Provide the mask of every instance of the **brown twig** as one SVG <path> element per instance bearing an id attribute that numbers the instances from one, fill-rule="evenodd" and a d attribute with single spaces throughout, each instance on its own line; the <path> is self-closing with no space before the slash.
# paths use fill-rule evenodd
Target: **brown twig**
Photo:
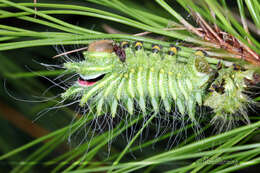
<path id="1" fill-rule="evenodd" d="M 74 49 L 75 50 L 65 52 L 54 56 L 51 58 L 55 58 L 63 56 L 69 54 L 76 52 L 77 52 L 88 49 L 88 47 L 82 47 L 84 48 Z"/>
<path id="2" fill-rule="evenodd" d="M 215 44 L 233 54 L 238 55 L 239 59 L 244 59 L 249 62 L 255 65 L 260 66 L 259 55 L 248 47 L 248 46 L 241 42 L 233 36 L 223 31 L 222 31 L 217 27 L 216 26 L 213 28 L 203 19 L 199 13 L 192 12 L 192 15 L 201 28 L 196 29 L 203 34 L 201 34 L 197 35 L 199 36 L 205 40 Z M 214 18 L 215 14 L 211 13 Z M 203 35 L 203 37 L 200 36 Z"/>
<path id="3" fill-rule="evenodd" d="M 37 7 L 35 5 L 37 4 L 37 0 L 34 0 L 34 8 L 35 12 L 37 12 Z M 34 17 L 36 18 L 36 13 L 35 13 Z"/>
<path id="4" fill-rule="evenodd" d="M 251 21 L 246 19 L 245 17 L 244 19 L 243 19 L 245 24 L 246 24 L 248 29 L 252 32 L 258 35 L 259 37 L 260 35 L 260 29 L 257 28 Z M 237 13 L 232 13 L 232 14 L 236 20 L 237 20 L 243 24 L 243 22 L 240 16 L 241 15 L 235 14 Z"/>
<path id="5" fill-rule="evenodd" d="M 200 32 L 197 30 L 198 29 L 194 27 L 185 20 L 183 19 L 179 21 L 186 27 L 186 28 L 200 37 L 201 37 L 205 36 Z"/>
<path id="6" fill-rule="evenodd" d="M 107 33 L 114 34 L 125 34 L 127 33 L 118 30 L 106 24 L 103 24 L 102 27 Z"/>
<path id="7" fill-rule="evenodd" d="M 216 16 L 214 11 L 211 9 L 210 8 L 211 16 L 212 16 L 214 20 L 216 20 Z M 214 23 L 214 28 L 217 33 L 221 31 L 220 30 L 216 23 Z"/>
<path id="8" fill-rule="evenodd" d="M 245 32 L 249 34 L 249 31 L 246 19 L 242 16 L 241 15 L 241 20 L 243 27 L 245 31 Z M 248 43 L 252 45 L 252 43 L 248 37 L 247 39 Z"/>
<path id="9" fill-rule="evenodd" d="M 216 40 L 223 46 L 227 46 L 225 43 L 218 35 L 207 23 L 201 16 L 199 13 L 196 13 L 197 18 L 198 17 L 201 27 L 205 28 L 205 31 L 209 31 L 211 35 L 212 33 L 213 37 L 215 37 Z"/>

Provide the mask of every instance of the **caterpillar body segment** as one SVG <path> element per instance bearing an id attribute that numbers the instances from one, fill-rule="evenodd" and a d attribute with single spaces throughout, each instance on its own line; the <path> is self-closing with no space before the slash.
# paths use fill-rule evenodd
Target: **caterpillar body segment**
<path id="1" fill-rule="evenodd" d="M 143 42 L 135 42 L 132 46 L 127 42 L 123 42 L 119 45 L 110 41 L 101 40 L 90 44 L 88 51 L 84 52 L 85 61 L 79 62 L 68 62 L 64 64 L 64 67 L 79 74 L 80 76 L 79 80 L 64 93 L 61 95 L 65 99 L 73 98 L 75 95 L 80 96 L 80 106 L 92 105 L 95 109 L 98 115 L 109 114 L 113 117 L 117 116 L 119 105 L 122 107 L 132 116 L 137 111 L 141 111 L 145 115 L 149 113 L 155 113 L 159 115 L 163 108 L 169 114 L 178 112 L 182 117 L 186 117 L 196 122 L 196 106 L 206 106 L 212 108 L 214 115 L 212 121 L 218 117 L 231 117 L 238 112 L 243 112 L 244 119 L 247 119 L 245 112 L 247 106 L 251 101 L 243 92 L 246 86 L 244 79 L 253 80 L 253 71 L 251 71 L 235 67 L 225 67 L 221 68 L 217 71 L 211 67 L 205 58 L 206 54 L 202 51 L 197 51 L 189 57 L 188 63 L 183 63 L 178 60 L 180 48 L 171 45 L 166 53 L 162 53 L 162 47 L 158 45 L 153 45 L 150 51 L 143 48 Z"/>
<path id="2" fill-rule="evenodd" d="M 98 84 L 100 85 L 97 85 L 89 90 L 86 90 L 83 95 L 80 102 L 80 106 L 84 106 L 87 103 L 88 99 L 98 92 L 100 92 L 100 90 L 104 90 L 103 87 L 104 89 L 107 84 L 108 86 L 108 83 L 114 79 L 116 79 L 116 75 L 114 74 L 110 76 L 103 81 Z"/>

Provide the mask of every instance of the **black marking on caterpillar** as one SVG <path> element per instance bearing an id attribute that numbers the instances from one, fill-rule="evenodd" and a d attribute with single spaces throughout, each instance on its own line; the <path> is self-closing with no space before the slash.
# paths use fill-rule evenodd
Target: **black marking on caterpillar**
<path id="1" fill-rule="evenodd" d="M 119 46 L 115 44 L 113 47 L 113 50 L 115 53 L 119 58 L 121 62 L 125 62 L 126 58 L 126 55 L 124 49 Z"/>
<path id="2" fill-rule="evenodd" d="M 125 48 L 129 48 L 130 47 L 129 42 L 124 41 L 122 42 L 121 43 L 121 47 L 125 49 Z"/>
<path id="3" fill-rule="evenodd" d="M 246 69 L 240 65 L 236 64 L 233 64 L 233 69 L 236 71 L 246 71 Z"/>
<path id="4" fill-rule="evenodd" d="M 212 84 L 210 90 L 212 92 L 216 91 L 216 92 L 220 94 L 224 94 L 225 90 L 224 86 L 225 82 L 225 80 L 222 80 L 221 83 L 217 84 Z"/>
<path id="5" fill-rule="evenodd" d="M 170 115 L 175 115 L 176 111 L 184 119 L 188 118 L 193 122 L 197 122 L 196 111 L 196 107 L 200 106 L 210 107 L 213 111 L 212 123 L 217 119 L 225 120 L 239 118 L 237 119 L 249 121 L 246 112 L 248 104 L 252 104 L 252 100 L 248 96 L 243 93 L 246 87 L 246 83 L 244 79 L 250 80 L 254 80 L 254 70 L 237 70 L 238 67 L 223 67 L 220 63 L 215 70 L 211 67 L 205 58 L 208 55 L 203 51 L 199 50 L 190 55 L 188 63 L 182 63 L 178 61 L 178 54 L 179 48 L 172 45 L 169 48 L 167 54 L 159 54 L 162 48 L 158 45 L 152 45 L 152 51 L 143 50 L 143 42 L 138 41 L 134 43 L 132 48 L 128 42 L 121 42 L 120 46 L 114 43 L 110 40 L 100 40 L 90 44 L 88 51 L 84 52 L 85 61 L 79 62 L 66 62 L 63 67 L 80 74 L 81 78 L 65 92 L 61 96 L 65 99 L 73 98 L 75 95 L 80 96 L 80 106 L 90 105 L 96 112 L 97 116 L 109 113 L 114 118 L 119 111 L 119 105 L 123 105 L 124 109 L 131 115 L 140 111 L 145 115 L 153 113 L 160 115 L 162 109 Z M 232 104 L 235 97 L 237 104 Z M 242 114 L 242 116 L 233 116 L 236 114 Z"/>

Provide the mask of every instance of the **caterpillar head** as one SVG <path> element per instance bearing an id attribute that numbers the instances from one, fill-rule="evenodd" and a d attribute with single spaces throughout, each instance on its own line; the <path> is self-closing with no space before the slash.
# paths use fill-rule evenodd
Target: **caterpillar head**
<path id="1" fill-rule="evenodd" d="M 106 74 L 113 71 L 114 67 L 118 64 L 118 57 L 112 52 L 114 52 L 114 48 L 113 41 L 109 40 L 100 40 L 94 42 L 90 44 L 87 51 L 83 52 L 83 53 L 85 60 L 80 62 L 68 62 L 64 64 L 64 67 L 79 74 L 80 76 L 79 81 L 78 79 L 78 84 L 82 86 L 90 86 L 103 79 Z"/>

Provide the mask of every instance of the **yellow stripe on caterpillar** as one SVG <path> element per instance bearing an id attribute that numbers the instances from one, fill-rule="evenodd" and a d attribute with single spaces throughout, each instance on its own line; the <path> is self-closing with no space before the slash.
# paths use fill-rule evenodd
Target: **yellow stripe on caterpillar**
<path id="1" fill-rule="evenodd" d="M 179 49 L 180 49 L 180 48 L 173 45 L 171 45 L 169 49 L 168 54 L 172 56 L 177 54 Z"/>
<path id="2" fill-rule="evenodd" d="M 129 47 L 129 43 L 127 41 L 123 41 L 122 43 L 121 41 L 121 47 L 124 48 L 128 48 Z"/>
<path id="3" fill-rule="evenodd" d="M 158 45 L 152 45 L 152 53 L 158 53 L 161 49 L 162 48 Z"/>
<path id="4" fill-rule="evenodd" d="M 138 42 L 135 42 L 134 46 L 136 50 L 140 50 L 143 46 L 143 43 L 140 41 L 136 41 Z"/>

